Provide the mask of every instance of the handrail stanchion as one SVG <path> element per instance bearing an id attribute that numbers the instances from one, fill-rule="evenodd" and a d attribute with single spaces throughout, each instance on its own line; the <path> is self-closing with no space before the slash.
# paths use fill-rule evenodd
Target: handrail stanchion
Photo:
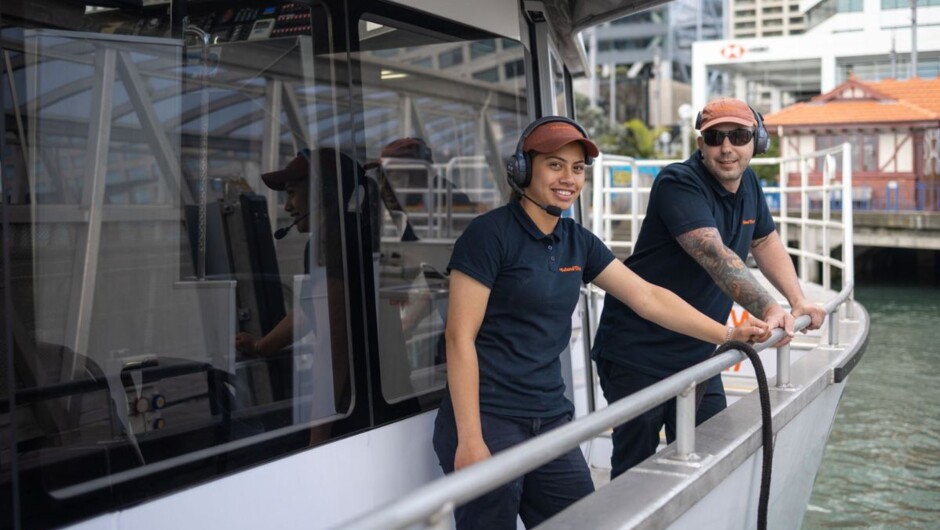
<path id="1" fill-rule="evenodd" d="M 594 159 L 592 171 L 593 184 L 592 191 L 592 210 L 591 214 L 592 230 L 593 234 L 602 234 L 601 213 L 603 210 L 601 204 L 604 183 L 603 180 L 603 173 L 604 157 L 603 153 L 599 153 L 598 157 Z"/>
<path id="2" fill-rule="evenodd" d="M 790 344 L 777 347 L 777 375 L 776 388 L 792 388 L 790 380 L 790 365 L 791 361 L 790 352 Z"/>
<path id="3" fill-rule="evenodd" d="M 799 274 L 801 281 L 808 282 L 810 277 L 809 270 L 807 252 L 808 243 L 809 239 L 808 228 L 806 221 L 809 217 L 809 195 L 806 189 L 808 185 L 808 165 L 805 161 L 801 166 L 801 191 L 800 189 L 801 205 L 800 232 L 800 251 L 799 259 L 800 267 Z"/>
<path id="4" fill-rule="evenodd" d="M 676 404 L 676 458 L 685 461 L 694 460 L 698 457 L 694 454 L 695 446 L 695 417 L 696 385 L 692 384 L 676 396 Z"/>
<path id="5" fill-rule="evenodd" d="M 613 222 L 611 218 L 612 204 L 612 197 L 614 185 L 613 176 L 613 166 L 605 164 L 602 177 L 603 183 L 603 202 L 604 206 L 603 210 L 604 220 L 604 236 L 605 240 L 613 240 L 613 230 L 612 228 Z"/>
<path id="6" fill-rule="evenodd" d="M 842 272 L 843 288 L 850 282 L 854 280 L 854 206 L 853 202 L 844 200 L 842 217 L 843 227 L 843 268 Z M 851 145 L 847 142 L 842 144 L 843 150 L 842 154 L 843 160 L 843 197 L 852 197 L 852 184 Z M 845 303 L 846 309 L 845 317 L 849 319 L 854 318 L 853 299 L 854 301 L 854 292 L 849 294 Z"/>
<path id="7" fill-rule="evenodd" d="M 839 311 L 838 306 L 828 315 L 828 346 L 837 346 L 839 343 Z"/>

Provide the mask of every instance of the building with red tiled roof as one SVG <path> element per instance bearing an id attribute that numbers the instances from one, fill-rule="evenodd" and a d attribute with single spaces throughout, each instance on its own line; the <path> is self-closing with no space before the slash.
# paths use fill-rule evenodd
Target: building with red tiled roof
<path id="1" fill-rule="evenodd" d="M 836 88 L 809 101 L 792 105 L 766 117 L 765 123 L 769 131 L 779 138 L 781 157 L 803 154 L 849 142 L 853 145 L 852 163 L 854 187 L 859 191 L 855 196 L 870 197 L 874 203 L 897 208 L 922 208 L 926 205 L 936 205 L 940 184 L 940 78 L 930 79 L 913 78 L 901 81 L 890 79 L 877 82 L 863 82 L 851 77 Z M 818 170 L 814 167 L 810 178 L 819 178 Z"/>

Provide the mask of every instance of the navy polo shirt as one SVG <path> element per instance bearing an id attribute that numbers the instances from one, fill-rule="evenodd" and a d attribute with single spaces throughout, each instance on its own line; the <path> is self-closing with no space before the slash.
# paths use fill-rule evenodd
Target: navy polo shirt
<path id="1" fill-rule="evenodd" d="M 708 273 L 676 242 L 676 237 L 695 229 L 706 227 L 717 228 L 725 245 L 745 261 L 752 241 L 770 234 L 776 228 L 754 172 L 747 167 L 736 194 L 729 192 L 708 172 L 697 150 L 688 160 L 665 167 L 653 182 L 647 214 L 637 239 L 634 252 L 625 262 L 630 269 L 646 280 L 672 291 L 701 312 L 720 323 L 726 323 L 733 302 L 715 283 Z M 714 345 L 673 332 L 642 318 L 619 300 L 607 295 L 592 353 L 594 359 L 605 359 L 655 377 L 665 377 L 702 361 L 714 351 Z"/>
<path id="2" fill-rule="evenodd" d="M 579 298 L 581 284 L 590 282 L 616 258 L 596 236 L 570 218 L 561 218 L 551 234 L 542 233 L 516 200 L 476 218 L 456 241 L 448 270 L 457 269 L 491 289 L 482 324 L 475 341 L 479 365 L 480 411 L 507 416 L 548 418 L 573 411 L 573 406 L 564 396 L 565 387 L 561 372 L 559 356 L 568 346 L 571 333 L 571 318 Z"/>

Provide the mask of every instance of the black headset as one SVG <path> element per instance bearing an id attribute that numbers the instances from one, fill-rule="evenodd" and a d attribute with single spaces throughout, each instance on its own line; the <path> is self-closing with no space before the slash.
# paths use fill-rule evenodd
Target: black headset
<path id="1" fill-rule="evenodd" d="M 531 182 L 532 175 L 531 170 L 531 158 L 529 154 L 523 151 L 526 138 L 537 128 L 545 123 L 562 122 L 574 126 L 582 135 L 585 139 L 589 139 L 588 134 L 582 126 L 572 119 L 561 116 L 545 116 L 534 121 L 522 132 L 514 153 L 510 158 L 507 164 L 507 179 L 514 190 L 519 190 L 528 186 Z M 585 153 L 585 165 L 593 164 L 593 159 Z"/>
<path id="2" fill-rule="evenodd" d="M 768 151 L 770 144 L 769 134 L 764 124 L 762 115 L 751 107 L 748 106 L 754 116 L 757 125 L 754 135 L 754 147 L 753 156 L 764 154 Z M 695 130 L 700 130 L 702 119 L 702 112 L 699 111 L 696 118 L 695 125 Z"/>

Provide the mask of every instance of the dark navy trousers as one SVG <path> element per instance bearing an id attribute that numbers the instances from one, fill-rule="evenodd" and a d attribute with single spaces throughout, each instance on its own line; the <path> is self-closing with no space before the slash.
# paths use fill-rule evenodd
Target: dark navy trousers
<path id="1" fill-rule="evenodd" d="M 613 449 L 611 460 L 611 480 L 654 454 L 659 443 L 661 429 L 665 424 L 668 443 L 673 443 L 676 435 L 676 400 L 672 399 L 615 428 L 612 435 Z M 599 359 L 597 364 L 599 379 L 606 399 L 610 404 L 662 380 L 661 378 L 644 374 L 605 359 Z M 720 374 L 707 381 L 705 395 L 696 413 L 696 425 L 700 424 L 727 407 L 727 403 Z"/>
<path id="2" fill-rule="evenodd" d="M 455 509 L 456 529 L 515 530 L 517 514 L 528 529 L 536 526 L 594 490 L 589 470 L 580 449 L 576 447 L 558 458 L 482 496 Z M 483 436 L 490 452 L 494 454 L 570 422 L 570 414 L 547 418 L 520 418 L 481 413 Z M 443 399 L 435 423 L 433 443 L 441 467 L 445 473 L 453 473 L 457 439 L 456 425 L 451 401 L 448 395 Z"/>

